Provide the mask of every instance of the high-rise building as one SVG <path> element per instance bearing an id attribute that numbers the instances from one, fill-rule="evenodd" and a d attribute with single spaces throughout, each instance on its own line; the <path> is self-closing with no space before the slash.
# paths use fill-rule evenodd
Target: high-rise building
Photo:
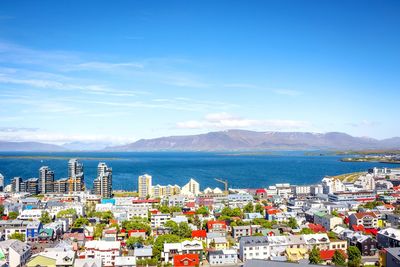
<path id="1" fill-rule="evenodd" d="M 147 198 L 145 197 L 150 196 L 153 194 L 152 189 L 152 176 L 148 175 L 149 174 L 145 174 L 138 177 L 138 194 L 140 198 Z"/>
<path id="2" fill-rule="evenodd" d="M 0 192 L 4 191 L 4 177 L 1 173 L 0 176 Z"/>
<path id="3" fill-rule="evenodd" d="M 39 170 L 39 191 L 43 194 L 49 193 L 53 193 L 54 191 L 54 172 L 50 170 L 51 169 L 47 166 L 42 166 Z"/>
<path id="4" fill-rule="evenodd" d="M 12 180 L 12 192 L 21 192 L 21 188 L 22 178 L 20 177 L 14 177 Z"/>
<path id="5" fill-rule="evenodd" d="M 54 192 L 57 193 L 67 193 L 69 188 L 68 187 L 69 183 L 67 178 L 62 178 L 64 179 L 60 179 L 54 182 Z"/>
<path id="6" fill-rule="evenodd" d="M 67 191 L 83 191 L 85 187 L 84 184 L 84 172 L 83 163 L 79 162 L 77 159 L 70 159 L 68 163 L 68 177 L 69 179 Z"/>
<path id="7" fill-rule="evenodd" d="M 187 195 L 195 195 L 195 196 L 199 194 L 200 192 L 200 187 L 199 183 L 192 178 L 191 178 L 189 182 L 185 185 L 182 188 L 181 193 Z"/>
<path id="8" fill-rule="evenodd" d="M 24 191 L 29 193 L 33 195 L 37 195 L 39 192 L 39 179 L 37 178 L 30 178 L 23 182 L 25 185 L 25 189 Z M 22 190 L 22 185 L 21 188 Z"/>
<path id="9" fill-rule="evenodd" d="M 180 187 L 177 185 L 169 185 L 165 186 L 161 185 L 156 185 L 152 187 L 150 196 L 154 198 L 171 197 L 169 196 L 175 195 L 180 193 Z"/>
<path id="10" fill-rule="evenodd" d="M 94 180 L 93 185 L 93 190 L 94 194 L 98 195 L 104 198 L 111 198 L 112 196 L 112 169 L 107 166 L 106 164 L 102 162 L 98 164 L 98 171 L 97 178 Z"/>

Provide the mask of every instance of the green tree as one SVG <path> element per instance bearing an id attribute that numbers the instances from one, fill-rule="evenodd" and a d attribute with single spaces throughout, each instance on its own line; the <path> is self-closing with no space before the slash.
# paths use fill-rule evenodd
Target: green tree
<path id="1" fill-rule="evenodd" d="M 310 250 L 309 257 L 309 263 L 312 264 L 319 264 L 321 261 L 320 255 L 320 251 L 315 245 L 311 251 Z"/>
<path id="2" fill-rule="evenodd" d="M 307 228 L 302 228 L 300 232 L 300 234 L 313 234 L 314 233 L 311 229 Z"/>
<path id="3" fill-rule="evenodd" d="M 0 215 L 3 215 L 4 213 L 4 205 L 0 205 Z"/>
<path id="4" fill-rule="evenodd" d="M 98 240 L 99 239 L 101 238 L 103 234 L 103 230 L 105 229 L 106 225 L 107 224 L 99 223 L 101 224 L 96 224 L 94 230 L 94 239 Z"/>
<path id="5" fill-rule="evenodd" d="M 252 203 L 250 202 L 244 206 L 243 211 L 245 213 L 252 213 L 254 211 L 254 207 Z"/>
<path id="6" fill-rule="evenodd" d="M 10 211 L 8 215 L 9 219 L 16 219 L 18 217 L 19 213 L 18 212 Z"/>
<path id="7" fill-rule="evenodd" d="M 298 228 L 298 224 L 296 219 L 294 217 L 290 217 L 288 222 L 288 226 L 292 228 L 293 229 Z"/>
<path id="8" fill-rule="evenodd" d="M 232 209 L 231 212 L 231 216 L 234 217 L 242 217 L 242 213 L 241 209 L 237 207 L 237 208 Z"/>
<path id="9" fill-rule="evenodd" d="M 333 263 L 337 266 L 346 266 L 346 259 L 342 251 L 340 250 L 335 250 L 332 260 Z"/>
<path id="10" fill-rule="evenodd" d="M 9 237 L 9 239 L 15 239 L 19 240 L 23 242 L 25 241 L 25 235 L 22 233 L 14 232 L 16 233 L 11 234 Z"/>
<path id="11" fill-rule="evenodd" d="M 348 258 L 348 266 L 351 267 L 357 267 L 361 265 L 361 253 L 359 249 L 355 246 L 349 246 L 347 250 Z"/>
<path id="12" fill-rule="evenodd" d="M 126 244 L 128 248 L 133 249 L 138 246 L 142 246 L 144 243 L 144 239 L 141 237 L 132 237 L 134 236 L 130 237 L 126 240 Z"/>
<path id="13" fill-rule="evenodd" d="M 73 224 L 73 228 L 80 228 L 85 225 L 89 225 L 89 221 L 88 219 L 83 217 L 78 217 L 80 218 L 77 218 Z"/>
<path id="14" fill-rule="evenodd" d="M 147 220 L 139 217 L 133 217 L 131 220 L 123 221 L 121 225 L 122 225 L 122 228 L 128 231 L 131 230 L 146 230 L 146 234 L 149 235 L 151 234 L 151 228 Z"/>
<path id="15" fill-rule="evenodd" d="M 255 212 L 262 214 L 264 213 L 264 207 L 259 203 L 258 202 L 255 206 Z"/>
<path id="16" fill-rule="evenodd" d="M 208 207 L 203 206 L 201 207 L 200 207 L 196 210 L 196 214 L 200 214 L 204 216 L 207 216 L 209 213 L 208 209 L 206 208 Z"/>
<path id="17" fill-rule="evenodd" d="M 160 257 L 162 250 L 163 252 L 164 244 L 167 243 L 176 243 L 181 241 L 181 239 L 179 236 L 171 234 L 167 234 L 157 237 L 157 238 L 154 243 L 153 248 L 153 255 L 159 257 Z"/>
<path id="18" fill-rule="evenodd" d="M 190 238 L 191 236 L 192 230 L 189 226 L 188 223 L 184 222 L 180 222 L 182 223 L 179 223 L 179 228 L 178 235 L 183 238 Z"/>
<path id="19" fill-rule="evenodd" d="M 39 219 L 39 221 L 43 224 L 47 224 L 53 221 L 52 220 L 52 219 L 50 215 L 46 210 L 45 213 L 44 211 Z"/>

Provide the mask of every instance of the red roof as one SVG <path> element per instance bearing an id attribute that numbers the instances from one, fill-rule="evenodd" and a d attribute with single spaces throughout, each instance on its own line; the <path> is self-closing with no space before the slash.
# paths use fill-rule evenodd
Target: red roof
<path id="1" fill-rule="evenodd" d="M 377 218 L 376 214 L 373 212 L 359 212 L 354 214 L 353 214 L 357 219 L 361 219 L 365 217 L 366 216 L 370 216 L 374 218 Z"/>
<path id="2" fill-rule="evenodd" d="M 322 232 L 322 233 L 326 232 L 326 230 L 322 225 L 318 224 L 309 223 L 308 225 L 309 229 L 310 229 L 315 233 L 317 233 Z"/>
<path id="3" fill-rule="evenodd" d="M 207 233 L 206 230 L 193 230 L 192 233 L 192 238 L 206 238 Z"/>
<path id="4" fill-rule="evenodd" d="M 198 266 L 199 264 L 199 255 L 197 254 L 183 254 L 181 255 L 175 255 L 173 261 L 174 259 L 174 266 Z"/>
<path id="5" fill-rule="evenodd" d="M 378 232 L 378 230 L 374 228 L 368 228 L 370 229 L 365 229 L 365 233 L 368 233 L 373 235 L 376 236 Z"/>
<path id="6" fill-rule="evenodd" d="M 363 231 L 361 232 L 365 231 L 365 229 L 363 225 L 353 225 L 352 227 L 354 231 Z"/>
<path id="7" fill-rule="evenodd" d="M 280 213 L 280 211 L 276 209 L 269 209 L 268 211 L 267 209 L 267 213 L 270 215 L 273 215 L 279 213 Z"/>
<path id="8" fill-rule="evenodd" d="M 146 233 L 146 230 L 142 229 L 138 229 L 140 230 L 129 230 L 128 232 L 128 236 L 131 236 L 132 233 Z"/>
<path id="9" fill-rule="evenodd" d="M 264 189 L 257 189 L 256 192 L 256 194 L 261 194 L 266 193 L 266 190 Z"/>
<path id="10" fill-rule="evenodd" d="M 193 211 L 188 211 L 183 213 L 185 215 L 194 215 L 197 213 Z"/>
<path id="11" fill-rule="evenodd" d="M 320 256 L 321 260 L 325 260 L 324 261 L 328 260 L 332 260 L 333 256 L 334 256 L 335 250 L 321 250 L 320 252 Z M 346 253 L 342 250 L 337 250 L 340 251 L 347 259 L 347 257 Z"/>

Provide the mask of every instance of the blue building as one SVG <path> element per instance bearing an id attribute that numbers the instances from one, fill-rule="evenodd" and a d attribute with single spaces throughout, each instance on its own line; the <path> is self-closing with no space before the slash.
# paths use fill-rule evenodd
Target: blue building
<path id="1" fill-rule="evenodd" d="M 26 228 L 26 240 L 29 241 L 37 241 L 39 236 L 39 234 L 43 227 L 42 223 L 38 221 L 31 221 L 33 222 L 29 222 Z"/>

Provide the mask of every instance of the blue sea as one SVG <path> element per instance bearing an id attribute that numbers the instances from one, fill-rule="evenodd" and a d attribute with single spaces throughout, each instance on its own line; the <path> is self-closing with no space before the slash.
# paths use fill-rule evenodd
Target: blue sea
<path id="1" fill-rule="evenodd" d="M 88 152 L 48 153 L 4 153 L 0 154 L 0 173 L 4 175 L 6 184 L 10 183 L 12 177 L 19 176 L 25 179 L 38 176 L 38 171 L 41 166 L 48 166 L 55 171 L 56 179 L 67 177 L 67 166 L 68 158 L 81 158 L 84 165 L 86 187 L 92 189 L 92 183 L 96 175 L 97 162 L 103 161 L 113 169 L 113 189 L 137 190 L 137 176 L 147 173 L 153 176 L 153 184 L 177 184 L 182 186 L 192 177 L 200 183 L 202 189 L 209 187 L 223 187 L 214 178 L 228 179 L 230 188 L 256 188 L 265 187 L 272 184 L 285 182 L 293 184 L 311 184 L 319 182 L 325 176 L 367 170 L 374 167 L 399 167 L 399 165 L 393 164 L 346 162 L 340 162 L 341 156 L 331 155 L 310 155 L 306 152 L 273 152 L 269 154 L 252 155 L 217 153 L 161 152 L 110 153 Z M 20 158 L 16 156 L 31 156 L 35 158 Z M 66 157 L 50 159 L 45 157 Z"/>

